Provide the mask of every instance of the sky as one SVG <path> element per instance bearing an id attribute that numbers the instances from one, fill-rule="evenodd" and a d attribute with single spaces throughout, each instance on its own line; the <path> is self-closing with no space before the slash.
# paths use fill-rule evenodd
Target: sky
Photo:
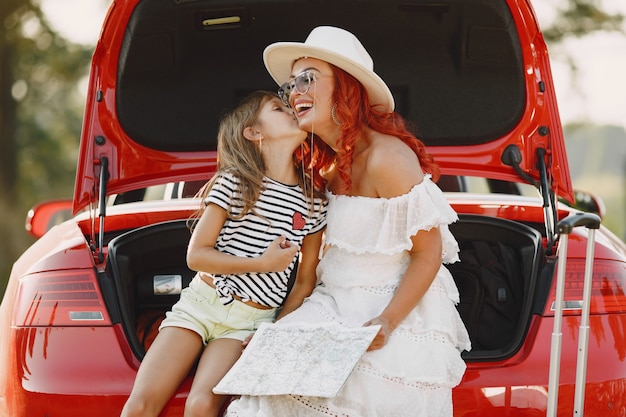
<path id="1" fill-rule="evenodd" d="M 584 121 L 600 124 L 611 124 L 626 127 L 626 36 L 618 34 L 600 33 L 578 39 L 571 39 L 550 52 L 552 69 L 557 98 L 563 124 Z M 105 0 L 41 0 L 42 8 L 53 27 L 70 40 L 81 43 L 95 45 L 109 1 Z M 565 0 L 534 0 L 533 4 L 541 26 L 546 26 L 554 14 L 554 6 Z M 608 11 L 626 13 L 626 0 L 597 0 Z M 568 51 L 573 57 L 579 69 L 577 77 L 573 77 L 565 61 L 563 51 Z"/>

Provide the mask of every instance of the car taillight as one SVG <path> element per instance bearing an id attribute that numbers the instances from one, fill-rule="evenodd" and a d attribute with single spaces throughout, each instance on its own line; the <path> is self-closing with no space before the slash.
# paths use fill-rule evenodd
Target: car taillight
<path id="1" fill-rule="evenodd" d="M 596 259 L 593 264 L 592 284 L 590 304 L 590 314 L 621 313 L 626 312 L 626 264 L 618 261 L 600 259 Z M 585 264 L 585 259 L 568 259 L 565 273 L 563 315 L 577 315 L 581 314 L 583 303 L 583 295 Z M 559 271 L 555 271 L 555 275 L 544 315 L 554 315 L 556 296 L 556 275 Z"/>
<path id="2" fill-rule="evenodd" d="M 85 270 L 79 271 L 58 271 L 38 273 L 24 276 L 20 280 L 13 316 L 12 325 L 19 327 L 44 326 L 99 326 L 112 324 L 97 285 L 95 273 Z"/>

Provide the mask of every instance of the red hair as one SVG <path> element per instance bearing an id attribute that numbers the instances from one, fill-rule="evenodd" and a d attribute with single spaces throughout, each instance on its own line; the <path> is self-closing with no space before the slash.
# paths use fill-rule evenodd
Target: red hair
<path id="1" fill-rule="evenodd" d="M 349 74 L 335 66 L 330 65 L 335 77 L 335 88 L 333 94 L 334 101 L 337 105 L 335 114 L 337 119 L 341 122 L 341 138 L 337 145 L 339 149 L 336 158 L 336 167 L 347 191 L 351 188 L 350 172 L 353 156 L 355 141 L 366 126 L 380 133 L 396 137 L 409 146 L 416 154 L 423 171 L 432 175 L 433 181 L 437 181 L 440 175 L 440 171 L 433 158 L 427 151 L 423 142 L 407 129 L 405 121 L 401 115 L 395 112 L 385 112 L 371 106 L 367 93 L 362 84 Z"/>
<path id="2" fill-rule="evenodd" d="M 310 177 L 312 173 L 312 183 L 317 190 L 324 193 L 326 186 L 326 180 L 322 177 L 321 172 L 329 168 L 333 163 L 335 159 L 335 153 L 330 146 L 325 143 L 316 135 L 309 133 L 307 138 L 302 142 L 302 146 L 294 151 L 294 164 L 299 171 L 303 167 L 305 176 Z"/>

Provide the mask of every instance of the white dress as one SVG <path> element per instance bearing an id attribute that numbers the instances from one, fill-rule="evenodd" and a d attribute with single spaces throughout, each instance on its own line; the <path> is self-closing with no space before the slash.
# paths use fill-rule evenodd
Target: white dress
<path id="1" fill-rule="evenodd" d="M 443 264 L 458 261 L 458 245 L 447 226 L 458 219 L 439 188 L 427 177 L 405 195 L 388 199 L 329 195 L 326 237 L 327 249 L 318 266 L 319 284 L 301 307 L 278 322 L 306 322 L 310 323 L 331 322 L 356 327 L 379 315 L 388 303 L 409 263 L 410 238 L 419 231 L 439 227 L 443 244 L 442 266 L 431 286 L 416 307 L 395 330 L 384 347 L 364 354 L 339 394 L 333 398 L 293 396 L 244 396 L 232 402 L 225 415 L 229 417 L 249 416 L 266 417 L 336 416 L 367 417 L 371 416 L 452 417 L 452 388 L 460 382 L 465 370 L 465 364 L 460 355 L 461 351 L 470 349 L 469 335 L 455 307 L 459 300 L 458 291 L 451 275 Z"/>

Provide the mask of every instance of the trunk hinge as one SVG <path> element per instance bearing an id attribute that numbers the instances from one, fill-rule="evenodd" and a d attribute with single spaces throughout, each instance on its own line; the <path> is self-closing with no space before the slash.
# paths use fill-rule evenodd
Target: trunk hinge
<path id="1" fill-rule="evenodd" d="M 503 163 L 512 167 L 520 177 L 538 189 L 543 201 L 544 219 L 547 240 L 546 253 L 552 255 L 558 235 L 556 233 L 556 217 L 557 217 L 555 196 L 548 174 L 546 159 L 547 151 L 543 148 L 536 148 L 536 155 L 538 160 L 537 165 L 539 172 L 539 182 L 523 171 L 520 165 L 522 159 L 522 155 L 518 146 L 514 145 L 509 145 L 503 152 L 501 159 Z"/>
<path id="2" fill-rule="evenodd" d="M 100 166 L 98 189 L 98 212 L 99 224 L 97 241 L 95 248 L 92 244 L 93 255 L 97 260 L 98 264 L 104 262 L 104 225 L 106 214 L 106 207 L 107 185 L 109 176 L 108 165 L 108 157 L 102 155 L 96 162 L 95 164 Z"/>
<path id="3" fill-rule="evenodd" d="M 537 165 L 540 175 L 540 184 L 539 191 L 543 199 L 544 221 L 546 229 L 547 243 L 546 251 L 548 255 L 553 254 L 554 246 L 558 237 L 556 230 L 556 223 L 557 215 L 555 195 L 551 185 L 551 182 L 548 176 L 547 164 L 545 159 L 547 152 L 544 148 L 537 148 L 536 152 L 538 160 Z"/>

